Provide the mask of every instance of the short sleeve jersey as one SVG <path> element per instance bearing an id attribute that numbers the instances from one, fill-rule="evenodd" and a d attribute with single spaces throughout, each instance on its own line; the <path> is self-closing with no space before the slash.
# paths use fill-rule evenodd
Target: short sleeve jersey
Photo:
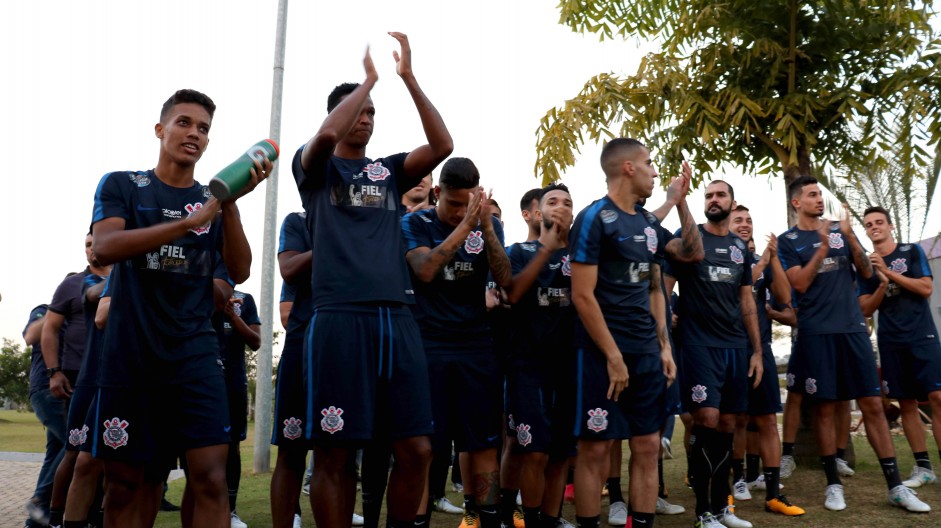
<path id="1" fill-rule="evenodd" d="M 289 316 L 287 331 L 293 332 L 307 325 L 313 315 L 314 307 L 311 292 L 311 279 L 309 271 L 290 284 L 285 282 L 283 285 L 281 302 L 290 301 L 294 303 Z M 285 217 L 282 223 L 279 241 L 278 254 L 288 251 L 295 251 L 301 253 L 310 251 L 311 239 L 306 219 L 307 212 L 292 212 Z M 290 289 L 291 299 L 285 299 L 283 293 Z"/>
<path id="2" fill-rule="evenodd" d="M 84 306 L 84 324 L 86 332 L 86 341 L 83 359 L 76 382 L 76 386 L 92 387 L 96 385 L 98 367 L 100 359 L 100 350 L 103 331 L 95 325 L 95 319 L 100 298 L 108 292 L 104 291 L 95 300 L 89 300 L 86 294 L 89 289 L 107 280 L 107 276 L 101 276 L 91 273 L 84 277 L 81 293 Z"/>
<path id="3" fill-rule="evenodd" d="M 247 344 L 245 339 L 233 326 L 231 319 L 226 313 L 223 318 L 223 327 L 224 343 L 222 349 L 222 358 L 227 377 L 231 379 L 247 380 L 245 361 L 245 348 Z M 261 324 L 254 299 L 250 294 L 235 290 L 232 296 L 243 301 L 233 305 L 235 313 L 249 326 Z"/>
<path id="4" fill-rule="evenodd" d="M 167 362 L 207 354 L 216 355 L 219 351 L 195 345 L 194 337 L 215 335 L 211 320 L 215 308 L 213 280 L 222 240 L 222 227 L 218 219 L 205 225 L 192 229 L 180 238 L 153 250 L 114 264 L 109 286 L 112 296 L 109 322 L 104 331 L 102 350 L 103 367 L 99 370 L 99 383 L 105 386 L 123 386 L 131 381 L 132 366 L 142 367 L 141 361 L 152 356 Z M 110 218 L 124 219 L 126 230 L 144 228 L 188 217 L 200 209 L 210 196 L 209 188 L 196 182 L 189 188 L 172 187 L 164 183 L 151 171 L 113 172 L 103 176 L 95 194 L 92 224 Z M 128 354 L 129 350 L 144 354 Z"/>
<path id="5" fill-rule="evenodd" d="M 923 297 L 900 286 L 891 280 L 887 286 L 884 298 L 878 309 L 878 328 L 877 335 L 880 342 L 905 344 L 939 341 L 937 329 L 932 317 L 929 301 Z M 885 265 L 893 271 L 909 278 L 918 279 L 932 276 L 925 253 L 919 244 L 898 244 L 892 253 L 884 257 Z M 861 294 L 872 294 L 878 286 L 878 279 L 874 276 L 868 281 L 861 281 L 860 288 Z"/>
<path id="6" fill-rule="evenodd" d="M 773 281 L 773 275 L 768 265 L 762 272 L 757 279 L 754 279 L 752 290 L 755 297 L 757 316 L 760 334 L 760 340 L 762 344 L 769 343 L 772 341 L 772 324 L 766 309 L 766 303 L 771 302 L 772 298 L 770 287 Z M 751 253 L 752 264 L 751 267 L 754 268 L 760 258 L 757 254 Z"/>
<path id="7" fill-rule="evenodd" d="M 373 160 L 366 158 L 354 160 L 332 156 L 322 166 L 312 167 L 305 171 L 301 163 L 302 146 L 294 156 L 292 169 L 304 208 L 313 252 L 311 278 L 313 307 L 320 307 L 332 304 L 365 303 L 385 303 L 406 304 L 414 302 L 414 294 L 407 269 L 401 232 L 400 196 L 416 183 L 404 177 L 404 164 L 407 154 L 403 153 Z"/>
<path id="8" fill-rule="evenodd" d="M 568 248 L 562 248 L 552 253 L 530 288 L 509 312 L 512 319 L 513 345 L 510 350 L 514 356 L 530 359 L 561 359 L 560 357 L 550 358 L 542 357 L 545 352 L 569 352 L 574 345 L 573 338 L 575 311 L 571 298 L 571 266 Z M 509 254 L 513 274 L 517 275 L 529 265 L 542 245 L 539 240 L 510 245 Z"/>
<path id="9" fill-rule="evenodd" d="M 702 261 L 695 263 L 667 262 L 667 273 L 677 279 L 681 289 L 677 310 L 679 341 L 685 344 L 721 348 L 745 348 L 749 345 L 741 310 L 741 287 L 752 285 L 751 268 L 751 256 L 742 240 L 731 232 L 722 237 L 709 233 L 702 225 L 698 225 L 705 254 Z"/>
<path id="10" fill-rule="evenodd" d="M 32 347 L 31 352 L 31 362 L 29 384 L 31 394 L 42 388 L 48 388 L 49 384 L 49 380 L 46 374 L 46 366 L 42 354 L 41 344 L 37 341 Z M 22 333 L 25 339 L 27 328 L 35 322 L 43 318 L 46 314 L 48 308 L 46 304 L 35 307 L 30 313 L 29 319 Z"/>
<path id="11" fill-rule="evenodd" d="M 867 330 L 857 298 L 856 275 L 850 248 L 839 229 L 839 223 L 831 222 L 828 239 L 829 251 L 819 267 L 814 281 L 804 293 L 794 292 L 798 318 L 798 330 L 803 335 L 834 334 L 863 332 Z M 816 230 L 800 230 L 795 226 L 778 237 L 778 255 L 785 271 L 791 268 L 806 266 L 822 243 Z"/>
<path id="12" fill-rule="evenodd" d="M 63 332 L 60 337 L 60 366 L 63 370 L 78 371 L 81 366 L 85 350 L 86 333 L 83 296 L 82 297 L 83 281 L 91 273 L 87 270 L 67 277 L 58 285 L 52 300 L 48 306 L 49 311 L 54 312 L 64 317 Z"/>
<path id="13" fill-rule="evenodd" d="M 413 311 L 424 342 L 443 345 L 447 349 L 471 350 L 492 342 L 486 307 L 485 294 L 488 282 L 489 266 L 488 254 L 483 237 L 482 228 L 478 225 L 468 235 L 456 253 L 431 282 L 427 283 L 414 279 L 416 302 Z M 402 218 L 402 228 L 407 252 L 420 247 L 433 248 L 441 244 L 455 228 L 439 220 L 436 207 L 411 213 Z M 503 240 L 502 225 L 495 216 L 492 223 L 494 231 L 501 244 Z"/>
<path id="14" fill-rule="evenodd" d="M 597 266 L 597 282 L 594 292 L 607 325 L 621 352 L 627 354 L 642 354 L 659 353 L 655 319 L 651 313 L 649 298 L 651 266 L 658 263 L 657 255 L 663 253 L 666 241 L 660 235 L 659 222 L 654 215 L 639 207 L 631 214 L 625 213 L 606 196 L 594 202 L 578 214 L 571 230 L 569 249 L 572 262 Z M 591 340 L 578 318 L 576 324 L 576 346 L 583 347 L 589 345 Z"/>

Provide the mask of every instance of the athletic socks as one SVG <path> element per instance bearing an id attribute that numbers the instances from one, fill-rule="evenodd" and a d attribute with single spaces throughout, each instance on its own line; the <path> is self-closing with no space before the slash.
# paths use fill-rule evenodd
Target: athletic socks
<path id="1" fill-rule="evenodd" d="M 836 453 L 836 457 L 839 459 L 845 460 L 845 453 L 846 449 L 844 448 L 837 448 Z"/>
<path id="2" fill-rule="evenodd" d="M 827 455 L 820 458 L 825 472 L 828 486 L 833 485 L 841 485 L 842 483 L 838 473 L 836 462 L 836 455 Z"/>
<path id="3" fill-rule="evenodd" d="M 508 527 L 513 527 L 513 515 L 516 505 L 516 500 L 519 490 L 505 488 L 501 488 L 500 493 L 500 516 L 501 522 Z"/>
<path id="4" fill-rule="evenodd" d="M 792 442 L 782 442 L 782 456 L 793 456 L 794 446 L 795 444 Z"/>
<path id="5" fill-rule="evenodd" d="M 65 528 L 87 528 L 88 523 L 85 519 L 81 521 L 64 521 L 62 526 Z"/>
<path id="6" fill-rule="evenodd" d="M 414 528 L 426 528 L 430 526 L 431 509 L 429 505 L 427 510 L 423 513 L 417 515 L 413 524 Z"/>
<path id="7" fill-rule="evenodd" d="M 634 511 L 632 512 L 628 521 L 628 526 L 635 528 L 652 528 L 654 523 L 655 513 L 642 513 Z"/>
<path id="8" fill-rule="evenodd" d="M 49 527 L 58 527 L 63 525 L 64 509 L 54 509 L 50 509 L 50 516 Z"/>
<path id="9" fill-rule="evenodd" d="M 745 480 L 748 482 L 754 482 L 759 477 L 760 456 L 756 454 L 746 454 L 746 463 Z"/>
<path id="10" fill-rule="evenodd" d="M 745 463 L 744 459 L 733 458 L 731 462 L 733 478 L 732 481 L 736 482 L 740 480 L 744 480 L 745 473 Z"/>
<path id="11" fill-rule="evenodd" d="M 928 470 L 932 470 L 932 464 L 931 466 L 929 455 L 927 451 L 914 453 L 914 458 L 917 466 Z"/>
<path id="12" fill-rule="evenodd" d="M 530 526 L 537 527 L 541 526 L 540 513 L 540 507 L 527 507 L 523 507 L 524 522 L 526 526 Z M 504 526 L 508 527 L 513 527 L 514 525 L 511 518 L 510 524 L 504 522 Z"/>
<path id="13" fill-rule="evenodd" d="M 696 497 L 696 516 L 701 515 L 710 510 L 709 493 L 709 484 L 714 467 L 710 457 L 709 445 L 713 442 L 713 436 L 717 434 L 716 430 L 699 425 L 693 425 L 690 437 L 690 452 L 689 467 L 690 481 Z"/>
<path id="14" fill-rule="evenodd" d="M 714 467 L 711 483 L 711 498 L 712 512 L 720 512 L 728 503 L 728 497 L 731 493 L 731 483 L 729 478 L 731 462 L 731 454 L 733 443 L 733 433 L 714 432 L 713 441 L 710 457 L 713 461 Z"/>
<path id="15" fill-rule="evenodd" d="M 658 457 L 658 498 L 667 498 L 665 491 L 664 475 L 663 470 L 663 459 Z"/>
<path id="16" fill-rule="evenodd" d="M 414 521 L 406 521 L 396 520 L 391 518 L 387 518 L 386 524 L 386 528 L 413 528 L 414 524 Z"/>
<path id="17" fill-rule="evenodd" d="M 780 467 L 765 467 L 763 473 L 766 486 L 766 501 L 776 498 L 780 495 Z"/>
<path id="18" fill-rule="evenodd" d="M 549 516 L 544 513 L 541 513 L 541 524 L 537 525 L 537 528 L 557 528 L 559 524 L 560 517 L 553 517 Z"/>
<path id="19" fill-rule="evenodd" d="M 897 462 L 895 457 L 878 459 L 887 484 L 889 490 L 901 485 L 901 478 Z"/>
<path id="20" fill-rule="evenodd" d="M 620 477 L 612 477 L 607 479 L 607 485 L 609 496 L 609 503 L 620 502 L 625 502 L 623 495 L 621 490 Z"/>
<path id="21" fill-rule="evenodd" d="M 586 517 L 576 516 L 576 524 L 577 528 L 600 528 L 600 516 Z"/>
<path id="22" fill-rule="evenodd" d="M 499 510 L 499 506 L 495 504 L 483 505 L 478 504 L 476 507 L 480 521 L 480 528 L 501 528 L 502 524 L 500 519 Z"/>

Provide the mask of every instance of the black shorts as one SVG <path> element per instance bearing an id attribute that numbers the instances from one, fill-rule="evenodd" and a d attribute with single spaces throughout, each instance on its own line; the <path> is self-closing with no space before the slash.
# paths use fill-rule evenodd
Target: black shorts
<path id="1" fill-rule="evenodd" d="M 789 390 L 807 395 L 819 400 L 844 401 L 865 397 L 879 396 L 881 392 L 872 346 L 868 334 L 861 332 L 856 333 L 807 335 L 799 333 L 789 369 Z"/>
<path id="2" fill-rule="evenodd" d="M 231 442 L 240 442 L 246 440 L 247 434 L 248 399 L 247 394 L 248 387 L 246 379 L 240 377 L 234 378 L 227 375 L 225 379 L 229 412 L 229 419 L 231 438 Z"/>
<path id="3" fill-rule="evenodd" d="M 883 385 L 887 397 L 898 400 L 911 399 L 926 401 L 930 392 L 941 390 L 941 344 L 935 341 L 916 344 L 879 343 L 879 347 Z"/>
<path id="4" fill-rule="evenodd" d="M 681 361 L 679 368 L 681 383 L 681 395 L 684 401 L 684 407 L 691 412 L 703 407 L 716 408 L 723 414 L 745 413 L 748 408 L 749 379 L 748 375 L 750 350 L 746 348 L 722 348 L 693 345 L 683 345 L 680 355 Z"/>
<path id="5" fill-rule="evenodd" d="M 490 346 L 473 352 L 465 351 L 448 353 L 438 344 L 426 343 L 428 370 L 430 385 L 431 405 L 434 422 L 433 448 L 437 453 L 450 452 L 452 439 L 457 452 L 471 452 L 498 447 L 501 443 L 501 420 L 503 409 L 503 379 L 497 354 Z"/>
<path id="6" fill-rule="evenodd" d="M 409 309 L 403 306 L 336 305 L 316 309 L 309 325 L 305 341 L 303 362 L 305 392 L 307 396 L 306 423 L 302 425 L 305 438 L 323 445 L 339 445 L 362 444 L 373 438 L 376 427 L 385 432 L 390 440 L 432 434 L 434 427 L 429 399 L 428 369 L 418 328 Z"/>
<path id="7" fill-rule="evenodd" d="M 510 363 L 507 375 L 507 406 L 508 422 L 512 419 L 513 435 L 517 438 L 516 451 L 524 453 L 535 452 L 548 454 L 554 459 L 566 458 L 575 455 L 575 439 L 573 435 L 574 399 L 574 378 L 569 364 L 547 366 L 536 360 L 517 360 Z"/>
<path id="8" fill-rule="evenodd" d="M 88 411 L 93 401 L 98 388 L 94 386 L 76 386 L 69 403 L 68 411 L 67 430 L 67 441 L 65 445 L 66 450 L 77 451 L 82 450 L 82 446 L 88 443 L 88 435 L 90 428 L 90 424 L 88 420 Z"/>
<path id="9" fill-rule="evenodd" d="M 753 388 L 749 383 L 748 412 L 749 416 L 760 416 L 782 412 L 782 407 L 776 362 L 771 349 L 771 343 L 763 343 L 762 357 L 763 361 L 763 376 L 758 388 Z"/>
<path id="10" fill-rule="evenodd" d="M 576 385 L 574 437 L 586 440 L 619 440 L 656 433 L 662 428 L 666 414 L 667 380 L 663 373 L 663 367 L 658 353 L 640 354 L 626 354 L 622 356 L 627 367 L 629 378 L 627 388 L 620 394 L 617 402 L 607 398 L 609 379 L 607 371 L 607 360 L 601 351 L 593 345 L 576 350 Z"/>
<path id="11" fill-rule="evenodd" d="M 303 363 L 303 344 L 307 326 L 305 325 L 295 331 L 288 332 L 277 369 L 274 410 L 271 443 L 280 447 L 302 449 L 306 452 L 310 448 L 309 441 L 304 436 L 303 426 L 306 419 L 306 407 L 307 395 L 304 384 Z"/>

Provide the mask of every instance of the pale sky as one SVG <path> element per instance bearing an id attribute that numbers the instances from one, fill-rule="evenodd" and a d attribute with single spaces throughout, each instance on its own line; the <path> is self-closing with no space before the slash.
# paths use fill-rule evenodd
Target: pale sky
<path id="1" fill-rule="evenodd" d="M 0 180 L 0 222 L 6 258 L 0 259 L 0 336 L 18 340 L 32 306 L 47 302 L 66 273 L 84 268 L 83 240 L 89 226 L 94 191 L 101 176 L 112 170 L 149 170 L 157 162 L 158 144 L 153 131 L 163 101 L 179 88 L 193 88 L 208 94 L 217 105 L 208 149 L 196 169 L 196 179 L 203 183 L 259 139 L 268 138 L 277 0 L 125 2 L 121 1 L 76 2 L 56 1 L 4 3 L 6 27 L 0 34 L 2 90 L 6 103 L 0 130 L 0 144 L 6 145 L 8 171 Z M 454 155 L 472 158 L 504 211 L 507 244 L 524 239 L 526 232 L 516 207 L 523 192 L 540 184 L 534 175 L 535 131 L 544 112 L 578 93 L 590 76 L 604 72 L 633 74 L 642 55 L 655 48 L 635 41 L 599 43 L 595 35 L 578 35 L 559 25 L 556 1 L 364 1 L 328 2 L 295 0 L 289 5 L 281 141 L 283 159 L 278 198 L 278 221 L 301 206 L 290 172 L 290 156 L 315 133 L 326 113 L 326 97 L 337 83 L 363 81 L 362 54 L 369 44 L 381 79 L 371 95 L 377 108 L 375 132 L 366 154 L 372 157 L 406 151 L 425 143 L 416 110 L 395 70 L 391 52 L 397 45 L 386 31 L 403 31 L 411 40 L 415 76 L 444 119 L 455 141 Z M 740 202 L 751 207 L 760 249 L 764 244 L 761 234 L 786 230 L 784 191 L 779 177 L 743 177 L 735 168 L 712 176 L 732 181 Z M 598 163 L 599 145 L 585 145 L 577 165 L 564 175 L 578 211 L 606 193 Z M 238 201 L 254 256 L 251 279 L 237 288 L 258 297 L 261 290 L 264 186 Z M 697 220 L 704 221 L 701 192 L 688 198 Z M 656 206 L 665 196 L 658 189 L 649 203 Z M 662 174 L 675 174 L 679 167 L 658 167 Z M 674 213 L 665 223 L 668 228 L 679 227 Z M 282 281 L 275 274 L 276 295 Z"/>

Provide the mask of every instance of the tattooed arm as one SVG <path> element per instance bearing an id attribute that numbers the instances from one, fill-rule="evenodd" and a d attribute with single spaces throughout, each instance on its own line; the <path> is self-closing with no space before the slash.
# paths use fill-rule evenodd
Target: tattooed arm
<path id="1" fill-rule="evenodd" d="M 408 234 L 410 230 L 404 228 L 409 249 L 406 254 L 406 259 L 416 277 L 423 282 L 431 282 L 452 259 L 466 239 L 472 228 L 476 227 L 481 201 L 481 193 L 474 191 L 471 196 L 464 219 L 448 236 L 444 241 L 432 248 L 422 244 L 427 241 L 410 239 Z M 407 225 L 413 215 L 420 213 L 411 213 L 402 219 L 403 225 Z M 500 252 L 504 254 L 502 247 Z M 434 212 L 430 214 L 438 214 Z"/>
<path id="2" fill-rule="evenodd" d="M 668 386 L 673 383 L 676 376 L 676 367 L 673 357 L 672 349 L 670 344 L 666 316 L 666 302 L 661 283 L 661 270 L 659 265 L 651 263 L 649 292 L 650 308 L 655 320 L 657 329 L 657 335 L 661 353 L 660 354 L 664 374 L 667 379 Z"/>
<path id="3" fill-rule="evenodd" d="M 705 255 L 701 235 L 685 200 L 681 200 L 676 207 L 682 223 L 682 238 L 669 241 L 665 247 L 666 256 L 679 262 L 694 263 L 701 261 Z"/>

